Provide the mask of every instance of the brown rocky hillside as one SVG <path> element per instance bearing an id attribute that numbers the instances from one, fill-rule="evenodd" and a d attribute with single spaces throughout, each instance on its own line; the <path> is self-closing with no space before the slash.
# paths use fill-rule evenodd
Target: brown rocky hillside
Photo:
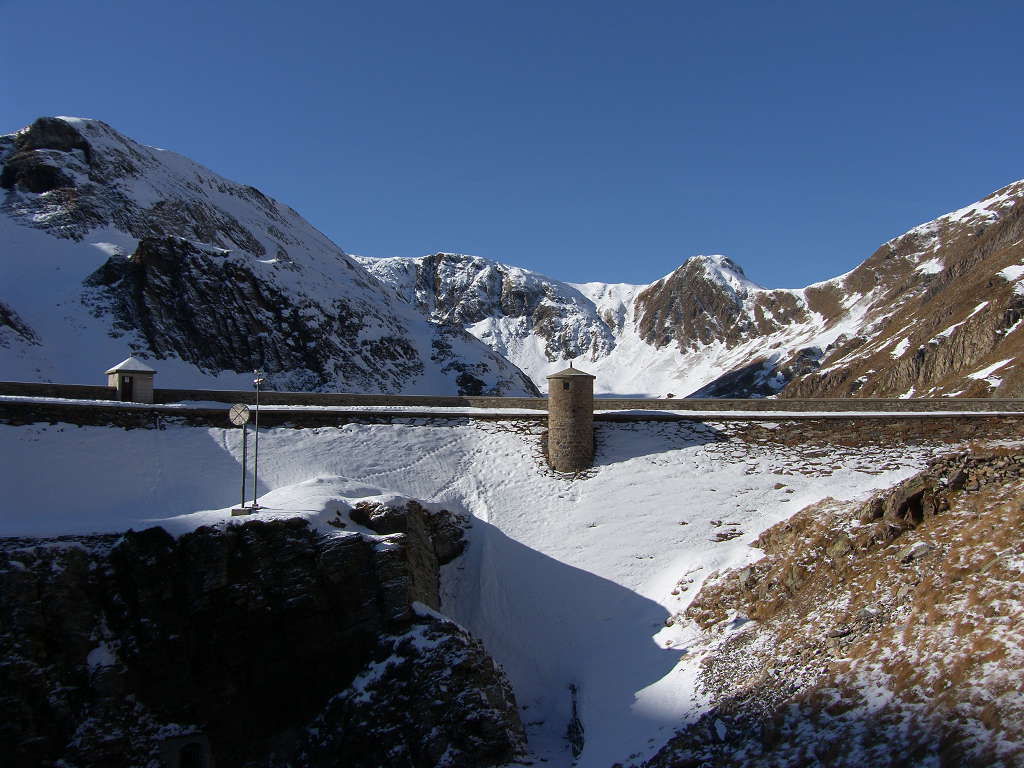
<path id="1" fill-rule="evenodd" d="M 937 459 L 926 470 L 863 503 L 822 502 L 769 529 L 755 543 L 766 556 L 751 566 L 711 577 L 680 620 L 691 619 L 705 630 L 703 647 L 688 649 L 700 659 L 700 683 L 712 709 L 685 728 L 645 768 L 679 768 L 694 766 L 1024 766 L 1024 696 L 1020 695 L 1024 660 L 1024 547 L 1024 456 L 993 449 Z"/>
<path id="2" fill-rule="evenodd" d="M 1024 284 L 1017 281 L 1024 273 L 1024 182 L 1015 182 L 973 205 L 916 228 L 880 247 L 868 260 L 847 275 L 804 290 L 810 309 L 825 318 L 838 318 L 857 305 L 864 311 L 856 331 L 840 337 L 825 352 L 818 369 L 793 379 L 781 393 L 783 397 L 894 396 L 1014 397 L 1024 394 L 1024 370 L 1018 364 L 1024 345 L 1021 320 L 1024 316 Z"/>

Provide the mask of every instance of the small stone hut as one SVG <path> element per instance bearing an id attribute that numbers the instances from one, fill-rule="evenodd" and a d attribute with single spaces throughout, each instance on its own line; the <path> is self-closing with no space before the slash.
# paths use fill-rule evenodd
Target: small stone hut
<path id="1" fill-rule="evenodd" d="M 153 385 L 155 370 L 134 357 L 129 357 L 106 371 L 107 379 L 107 385 L 116 389 L 118 400 L 146 403 L 154 403 L 154 390 Z"/>
<path id="2" fill-rule="evenodd" d="M 549 387 L 548 398 L 548 463 L 553 469 L 565 472 L 578 471 L 592 466 L 594 449 L 593 426 L 594 399 L 593 394 L 595 376 L 574 368 L 570 362 L 570 367 L 547 377 Z"/>

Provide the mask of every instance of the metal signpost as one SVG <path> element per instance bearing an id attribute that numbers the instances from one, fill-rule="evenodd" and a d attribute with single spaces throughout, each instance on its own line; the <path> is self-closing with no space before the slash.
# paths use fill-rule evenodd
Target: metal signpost
<path id="1" fill-rule="evenodd" d="M 247 424 L 250 418 L 250 410 L 246 404 L 233 404 L 229 410 L 229 420 L 233 425 L 242 426 L 242 459 L 241 502 L 240 506 L 232 509 L 233 516 L 250 514 L 252 510 L 245 507 L 246 487 L 246 465 L 247 443 Z"/>
<path id="2" fill-rule="evenodd" d="M 255 403 L 255 422 L 254 427 L 255 433 L 254 466 L 253 501 L 251 507 L 252 510 L 257 510 L 261 507 L 257 504 L 258 464 L 259 434 L 259 401 L 260 387 L 265 381 L 260 370 L 254 370 L 255 377 L 254 382 L 256 392 Z"/>

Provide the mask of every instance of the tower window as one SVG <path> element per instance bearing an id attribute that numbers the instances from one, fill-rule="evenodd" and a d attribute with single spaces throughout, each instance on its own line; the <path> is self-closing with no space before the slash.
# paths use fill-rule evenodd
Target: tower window
<path id="1" fill-rule="evenodd" d="M 570 388 L 570 382 L 568 381 L 563 381 L 563 382 L 562 386 L 563 390 L 569 390 Z"/>

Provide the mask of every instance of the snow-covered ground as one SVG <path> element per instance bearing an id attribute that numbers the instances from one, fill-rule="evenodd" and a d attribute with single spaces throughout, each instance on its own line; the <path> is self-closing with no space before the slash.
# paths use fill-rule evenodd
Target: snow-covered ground
<path id="1" fill-rule="evenodd" d="M 564 736 L 570 716 L 570 685 L 577 686 L 587 746 L 576 765 L 606 767 L 635 753 L 648 756 L 702 705 L 693 688 L 694 659 L 685 650 L 693 638 L 686 627 L 665 627 L 665 619 L 681 610 L 711 572 L 755 559 L 757 552 L 747 546 L 760 531 L 824 496 L 851 498 L 897 482 L 924 466 L 927 449 L 765 448 L 730 438 L 724 423 L 643 422 L 599 424 L 595 469 L 577 477 L 554 475 L 540 459 L 539 424 L 524 422 L 445 423 L 425 418 L 400 423 L 322 428 L 261 430 L 259 495 L 264 517 L 303 515 L 330 534 L 337 530 L 325 524 L 361 498 L 400 495 L 474 515 L 468 552 L 445 568 L 442 609 L 481 638 L 512 679 L 535 754 L 556 767 L 572 763 Z M 174 427 L 158 430 L 35 424 L 0 427 L 0 479 L 6 499 L 0 513 L 0 536 L 37 536 L 121 530 L 159 524 L 177 535 L 203 524 L 227 524 L 240 495 L 240 430 Z"/>

